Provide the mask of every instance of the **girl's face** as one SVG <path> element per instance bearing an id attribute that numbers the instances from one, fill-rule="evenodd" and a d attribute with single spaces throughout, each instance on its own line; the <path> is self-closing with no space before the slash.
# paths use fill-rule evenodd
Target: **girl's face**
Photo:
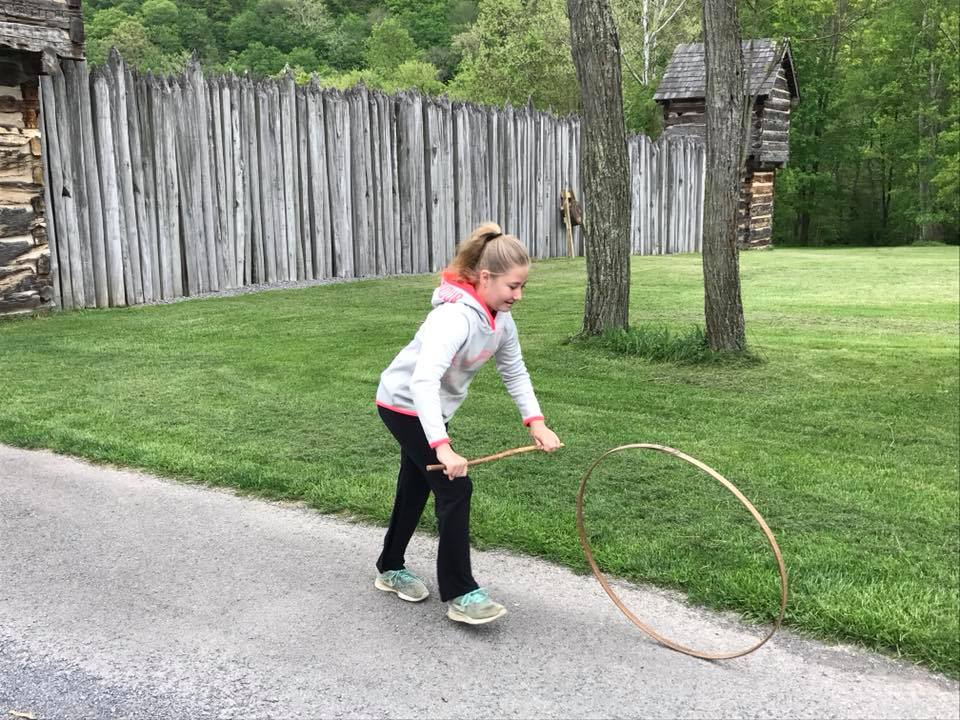
<path id="1" fill-rule="evenodd" d="M 522 292 L 526 284 L 529 270 L 529 265 L 517 265 L 501 275 L 494 275 L 487 270 L 482 270 L 477 288 L 478 294 L 488 307 L 495 311 L 509 312 L 514 304 L 522 298 Z"/>

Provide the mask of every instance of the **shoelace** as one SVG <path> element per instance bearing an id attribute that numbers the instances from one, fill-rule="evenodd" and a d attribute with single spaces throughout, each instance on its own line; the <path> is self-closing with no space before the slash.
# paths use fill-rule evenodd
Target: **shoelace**
<path id="1" fill-rule="evenodd" d="M 485 602 L 489 600 L 487 593 L 484 588 L 479 588 L 465 594 L 458 599 L 458 603 L 463 606 Z"/>
<path id="2" fill-rule="evenodd" d="M 393 584 L 398 584 L 407 585 L 414 582 L 418 579 L 405 568 L 393 571 L 388 571 L 387 576 L 388 581 Z"/>

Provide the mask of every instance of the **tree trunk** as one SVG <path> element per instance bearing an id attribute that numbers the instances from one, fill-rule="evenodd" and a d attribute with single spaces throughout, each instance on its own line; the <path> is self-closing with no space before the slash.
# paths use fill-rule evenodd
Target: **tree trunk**
<path id="1" fill-rule="evenodd" d="M 745 132 L 743 110 L 745 90 L 743 62 L 736 0 L 703 0 L 703 30 L 706 72 L 706 174 L 703 243 L 703 266 L 705 293 L 705 314 L 707 339 L 711 350 L 742 351 L 746 345 L 740 286 L 737 240 L 737 214 L 740 190 L 741 150 Z"/>
<path id="2" fill-rule="evenodd" d="M 620 48 L 617 32 L 607 0 L 566 0 L 570 20 L 572 53 L 580 87 L 582 148 L 580 162 L 585 209 L 582 227 L 586 252 L 587 282 L 582 333 L 589 335 L 598 334 L 608 328 L 626 328 L 628 324 L 630 279 L 629 204 L 628 160 L 621 88 Z"/>

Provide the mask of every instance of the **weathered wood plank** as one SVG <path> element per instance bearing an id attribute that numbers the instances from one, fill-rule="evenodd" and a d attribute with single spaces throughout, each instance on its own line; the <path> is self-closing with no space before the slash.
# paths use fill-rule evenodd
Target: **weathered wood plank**
<path id="1" fill-rule="evenodd" d="M 232 74 L 220 78 L 221 115 L 223 126 L 224 158 L 226 197 L 224 205 L 226 235 L 223 239 L 226 249 L 227 266 L 226 271 L 226 279 L 227 287 L 238 287 L 243 284 L 242 209 L 242 201 L 238 201 L 238 193 L 242 199 L 239 138 L 237 138 L 239 117 L 236 78 Z"/>
<path id="2" fill-rule="evenodd" d="M 500 200 L 500 180 L 498 151 L 500 134 L 499 119 L 499 110 L 495 108 L 488 108 L 485 113 L 486 125 L 486 135 L 489 161 L 487 166 L 488 200 L 488 210 L 489 218 L 502 225 L 503 220 L 501 215 Z"/>
<path id="3" fill-rule="evenodd" d="M 102 197 L 104 228 L 104 240 L 108 294 L 109 306 L 122 306 L 126 304 L 124 278 L 119 190 L 117 179 L 110 92 L 108 79 L 103 68 L 91 73 L 93 92 L 91 102 L 97 134 L 97 163 Z"/>
<path id="4" fill-rule="evenodd" d="M 168 207 L 169 191 L 167 187 L 167 133 L 164 121 L 165 112 L 164 83 L 157 78 L 148 76 L 146 84 L 152 125 L 152 134 L 151 138 L 154 163 L 153 173 L 154 177 L 153 184 L 155 188 L 157 261 L 158 261 L 160 297 L 165 300 L 173 298 L 172 259 L 173 228 Z"/>
<path id="5" fill-rule="evenodd" d="M 201 179 L 201 200 L 203 227 L 202 242 L 200 246 L 205 255 L 205 281 L 204 292 L 215 292 L 221 288 L 221 265 L 218 259 L 218 245 L 219 228 L 215 198 L 216 186 L 214 153 L 215 145 L 213 135 L 214 124 L 207 84 L 197 62 L 190 62 L 187 70 L 193 92 L 195 125 L 198 141 L 195 147 L 199 155 Z"/>
<path id="6" fill-rule="evenodd" d="M 327 158 L 323 100 L 317 80 L 315 75 L 307 89 L 307 129 L 309 153 L 309 184 L 308 189 L 310 216 L 310 232 L 311 260 L 314 278 L 326 278 L 331 276 L 331 262 L 329 192 L 327 182 Z"/>
<path id="7" fill-rule="evenodd" d="M 172 296 L 176 298 L 182 297 L 186 290 L 187 280 L 185 276 L 184 263 L 185 248 L 183 239 L 189 230 L 184 228 L 183 221 L 184 217 L 180 202 L 181 193 L 177 163 L 177 125 L 182 101 L 181 86 L 176 83 L 171 83 L 164 80 L 160 89 L 163 111 L 163 147 L 165 172 L 163 183 L 166 196 L 166 206 L 168 222 L 168 245 L 170 261 L 169 279 Z"/>
<path id="8" fill-rule="evenodd" d="M 62 282 L 55 214 L 57 208 L 52 201 L 52 189 L 54 185 L 54 151 L 51 147 L 52 143 L 48 138 L 56 137 L 55 127 L 56 123 L 56 109 L 51 77 L 47 76 L 40 76 L 40 88 L 39 99 L 41 127 L 41 152 L 44 159 L 44 181 L 43 185 L 46 234 L 50 258 L 50 272 L 53 295 L 52 301 L 55 308 L 65 309 L 64 296 L 61 288 Z"/>
<path id="9" fill-rule="evenodd" d="M 428 241 L 428 253 L 431 271 L 437 271 L 443 262 L 441 240 L 436 224 L 440 221 L 440 186 L 442 179 L 438 162 L 439 146 L 438 112 L 433 99 L 428 99 L 423 103 L 424 119 L 425 186 L 426 202 L 426 214 Z"/>
<path id="10" fill-rule="evenodd" d="M 516 124 L 513 106 L 508 102 L 504 109 L 504 117 L 501 147 L 502 199 L 503 210 L 502 221 L 507 232 L 513 234 L 524 242 L 524 238 L 520 235 L 519 225 L 517 218 L 518 188 L 516 180 L 517 157 L 516 148 Z"/>
<path id="11" fill-rule="evenodd" d="M 298 253 L 299 235 L 298 228 L 299 222 L 298 195 L 296 191 L 299 162 L 297 157 L 298 146 L 295 140 L 296 109 L 295 102 L 295 85 L 292 75 L 289 71 L 279 80 L 279 133 L 280 151 L 278 155 L 282 161 L 281 188 L 280 200 L 282 209 L 283 245 L 285 256 L 283 260 L 284 279 L 292 281 L 302 279 L 303 253 Z"/>
<path id="12" fill-rule="evenodd" d="M 83 125 L 81 108 L 82 82 L 81 74 L 76 62 L 71 60 L 61 60 L 62 80 L 64 84 L 65 103 L 58 114 L 66 126 L 69 133 L 70 191 L 75 208 L 77 225 L 77 246 L 83 281 L 83 307 L 93 307 L 97 305 L 91 234 L 90 206 L 92 202 L 88 199 L 86 161 L 84 149 L 84 137 L 90 130 Z M 62 161 L 66 164 L 69 160 L 62 150 Z M 55 76 L 55 88 L 61 81 Z M 93 204 L 98 203 L 99 198 L 93 197 Z"/>
<path id="13" fill-rule="evenodd" d="M 536 173 L 538 145 L 538 121 L 532 104 L 528 103 L 525 124 L 526 141 L 525 146 L 525 175 L 524 179 L 526 203 L 527 246 L 531 257 L 537 257 L 538 240 L 537 235 Z"/>
<path id="14" fill-rule="evenodd" d="M 156 121 L 157 117 L 153 105 L 152 78 L 149 74 L 136 83 L 138 113 L 140 125 L 140 141 L 142 145 L 143 175 L 143 186 L 142 191 L 145 217 L 146 236 L 149 248 L 151 262 L 150 271 L 150 280 L 153 298 L 158 300 L 164 297 L 161 276 L 162 271 L 158 222 L 158 200 L 157 167 L 158 161 L 155 150 Z"/>
<path id="15" fill-rule="evenodd" d="M 125 72 L 126 100 L 126 108 L 129 132 L 129 149 L 131 168 L 134 217 L 137 235 L 143 298 L 143 302 L 152 302 L 159 299 L 159 289 L 154 290 L 153 278 L 156 261 L 150 221 L 147 212 L 145 186 L 146 149 L 143 144 L 139 102 L 139 87 L 131 71 L 128 68 Z"/>
<path id="16" fill-rule="evenodd" d="M 398 138 L 400 153 L 398 160 L 400 184 L 401 238 L 404 251 L 409 249 L 410 263 L 410 272 L 421 273 L 429 271 L 429 255 L 427 243 L 426 196 L 425 179 L 425 159 L 423 147 L 423 126 L 422 101 L 419 95 L 404 91 L 398 99 Z"/>
<path id="17" fill-rule="evenodd" d="M 630 213 L 629 238 L 631 253 L 637 254 L 641 253 L 640 236 L 638 225 L 640 217 L 639 209 L 641 190 L 641 177 L 639 167 L 639 143 L 637 137 L 629 137 L 627 142 L 629 175 L 629 191 Z"/>
<path id="18" fill-rule="evenodd" d="M 336 277 L 353 277 L 354 273 L 350 224 L 353 212 L 349 180 L 351 172 L 350 157 L 351 129 L 349 125 L 349 108 L 342 92 L 335 90 L 327 90 L 324 94 L 324 112 L 328 168 L 327 172 L 330 197 L 332 248 L 332 274 Z"/>
<path id="19" fill-rule="evenodd" d="M 458 180 L 455 190 L 455 205 L 454 210 L 456 217 L 455 229 L 456 239 L 458 243 L 468 235 L 472 226 L 474 193 L 472 180 L 473 174 L 472 166 L 471 137 L 468 106 L 461 102 L 454 102 L 452 108 L 454 135 L 454 173 Z"/>
<path id="20" fill-rule="evenodd" d="M 269 122 L 268 129 L 271 142 L 271 188 L 274 226 L 277 279 L 282 281 L 291 279 L 290 254 L 287 243 L 287 216 L 285 204 L 285 188 L 284 161 L 281 143 L 283 139 L 283 125 L 281 115 L 281 95 L 279 85 L 271 82 L 268 93 L 269 107 Z"/>
<path id="21" fill-rule="evenodd" d="M 489 158 L 486 113 L 484 107 L 472 106 L 469 111 L 472 146 L 469 150 L 472 154 L 473 214 L 469 225 L 470 229 L 483 222 L 491 220 L 489 201 L 489 170 L 488 166 Z"/>
<path id="22" fill-rule="evenodd" d="M 763 130 L 765 133 L 769 132 L 780 133 L 790 133 L 790 125 L 789 121 L 766 118 L 764 118 L 763 125 Z"/>
<path id="23" fill-rule="evenodd" d="M 299 217 L 298 228 L 298 254 L 301 264 L 300 274 L 306 279 L 310 280 L 314 279 L 313 255 L 310 210 L 309 145 L 308 141 L 307 100 L 307 89 L 303 87 L 297 87 L 296 92 L 298 159 L 298 183 L 297 192 Z"/>
<path id="24" fill-rule="evenodd" d="M 547 133 L 546 120 L 543 114 L 538 114 L 536 121 L 536 141 L 533 196 L 534 212 L 535 257 L 544 258 L 549 256 L 549 234 L 547 229 L 545 199 L 547 190 L 545 173 L 547 160 L 546 137 Z"/>
<path id="25" fill-rule="evenodd" d="M 452 132 L 452 118 L 450 101 L 444 98 L 429 101 L 427 112 L 429 145 L 426 149 L 429 163 L 428 205 L 428 220 L 430 227 L 432 270 L 437 271 L 447 266 L 454 257 L 456 223 L 453 210 L 454 162 L 454 150 Z"/>
<path id="26" fill-rule="evenodd" d="M 254 258 L 255 238 L 259 231 L 259 192 L 253 187 L 259 176 L 257 169 L 256 120 L 252 86 L 249 77 L 244 76 L 239 82 L 240 101 L 238 114 L 239 118 L 241 165 L 239 169 L 242 194 L 238 193 L 242 215 L 243 237 L 238 239 L 238 259 L 243 265 L 242 272 L 239 277 L 244 285 L 255 283 Z"/>
<path id="27" fill-rule="evenodd" d="M 442 174 L 441 195 L 442 222 L 439 226 L 443 258 L 440 268 L 446 267 L 454 259 L 457 239 L 456 232 L 456 220 L 454 212 L 454 189 L 456 182 L 454 172 L 454 153 L 453 120 L 450 100 L 445 97 L 441 100 L 439 123 L 441 150 L 440 169 Z"/>
<path id="28" fill-rule="evenodd" d="M 260 227 L 261 253 L 256 261 L 258 269 L 263 272 L 258 278 L 258 282 L 275 282 L 277 278 L 276 227 L 274 201 L 274 185 L 275 147 L 270 134 L 271 114 L 270 110 L 269 87 L 266 82 L 258 82 L 255 87 L 256 91 L 257 119 L 257 156 L 259 160 L 259 175 L 257 176 L 260 200 Z"/>
<path id="29" fill-rule="evenodd" d="M 371 91 L 368 105 L 370 137 L 371 197 L 373 204 L 373 217 L 371 229 L 371 244 L 374 257 L 373 262 L 376 274 L 381 275 L 387 273 L 384 220 L 385 184 L 382 174 L 383 168 L 382 160 L 384 149 L 382 142 L 381 116 L 379 100 L 382 93 L 378 91 Z"/>
<path id="30" fill-rule="evenodd" d="M 113 136 L 115 144 L 116 169 L 120 194 L 120 213 L 123 235 L 121 239 L 121 249 L 124 265 L 125 288 L 127 295 L 127 304 L 139 304 L 143 302 L 142 270 L 140 263 L 139 242 L 133 186 L 132 166 L 130 153 L 129 126 L 127 112 L 127 99 L 126 68 L 118 53 L 112 50 L 108 61 L 107 70 L 110 81 L 112 119 L 114 124 Z"/>
<path id="31" fill-rule="evenodd" d="M 70 41 L 69 34 L 57 28 L 43 27 L 32 27 L 17 23 L 0 21 L 0 46 L 31 52 L 38 52 L 48 49 L 53 50 L 60 57 L 79 58 L 77 48 L 74 43 Z"/>
<path id="32" fill-rule="evenodd" d="M 49 144 L 58 155 L 54 176 L 53 197 L 58 198 L 60 206 L 56 215 L 58 224 L 57 233 L 61 253 L 60 260 L 61 272 L 68 271 L 70 279 L 70 307 L 86 307 L 86 297 L 82 260 L 82 248 L 79 235 L 79 226 L 75 196 L 74 166 L 69 117 L 70 109 L 63 72 L 59 66 L 51 73 L 54 98 L 50 105 L 55 108 L 57 139 Z"/>
<path id="33" fill-rule="evenodd" d="M 213 185 L 212 206 L 214 229 L 214 256 L 219 288 L 229 287 L 229 270 L 230 262 L 227 237 L 226 184 L 225 146 L 222 104 L 220 89 L 221 78 L 204 79 L 203 89 L 209 112 L 205 118 L 209 141 L 208 151 L 210 155 L 211 183 Z"/>
<path id="34" fill-rule="evenodd" d="M 385 244 L 389 249 L 389 256 L 392 260 L 389 272 L 400 274 L 402 259 L 400 221 L 398 146 L 398 134 L 396 118 L 396 104 L 394 99 L 381 96 L 382 126 L 386 145 L 384 177 L 388 182 L 385 209 L 385 225 L 388 235 Z"/>
<path id="35" fill-rule="evenodd" d="M 351 134 L 350 151 L 350 185 L 352 214 L 353 256 L 354 275 L 360 277 L 369 275 L 375 270 L 370 261 L 375 261 L 371 237 L 370 220 L 372 215 L 370 191 L 371 173 L 369 158 L 370 137 L 369 130 L 369 115 L 367 107 L 367 91 L 362 85 L 348 90 L 346 97 Z"/>
<path id="36" fill-rule="evenodd" d="M 204 291 L 208 286 L 206 278 L 207 269 L 201 189 L 202 175 L 200 164 L 200 154 L 197 150 L 200 144 L 200 135 L 197 125 L 196 94 L 188 77 L 183 77 L 176 85 L 173 96 L 174 104 L 172 109 L 178 113 L 178 127 L 174 136 L 176 143 L 176 161 L 174 165 L 178 173 L 178 205 L 180 209 L 182 240 L 182 258 L 185 271 L 185 294 L 192 296 Z"/>

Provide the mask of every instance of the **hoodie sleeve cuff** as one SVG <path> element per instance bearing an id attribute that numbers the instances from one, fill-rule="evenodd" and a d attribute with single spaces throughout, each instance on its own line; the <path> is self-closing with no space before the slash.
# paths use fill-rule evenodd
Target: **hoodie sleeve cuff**
<path id="1" fill-rule="evenodd" d="M 435 449 L 441 445 L 446 444 L 450 444 L 449 438 L 443 438 L 430 443 L 429 444 L 430 449 Z"/>
<path id="2" fill-rule="evenodd" d="M 543 421 L 545 420 L 544 416 L 540 415 L 535 415 L 524 419 L 523 424 L 528 427 L 532 422 L 539 421 Z"/>

